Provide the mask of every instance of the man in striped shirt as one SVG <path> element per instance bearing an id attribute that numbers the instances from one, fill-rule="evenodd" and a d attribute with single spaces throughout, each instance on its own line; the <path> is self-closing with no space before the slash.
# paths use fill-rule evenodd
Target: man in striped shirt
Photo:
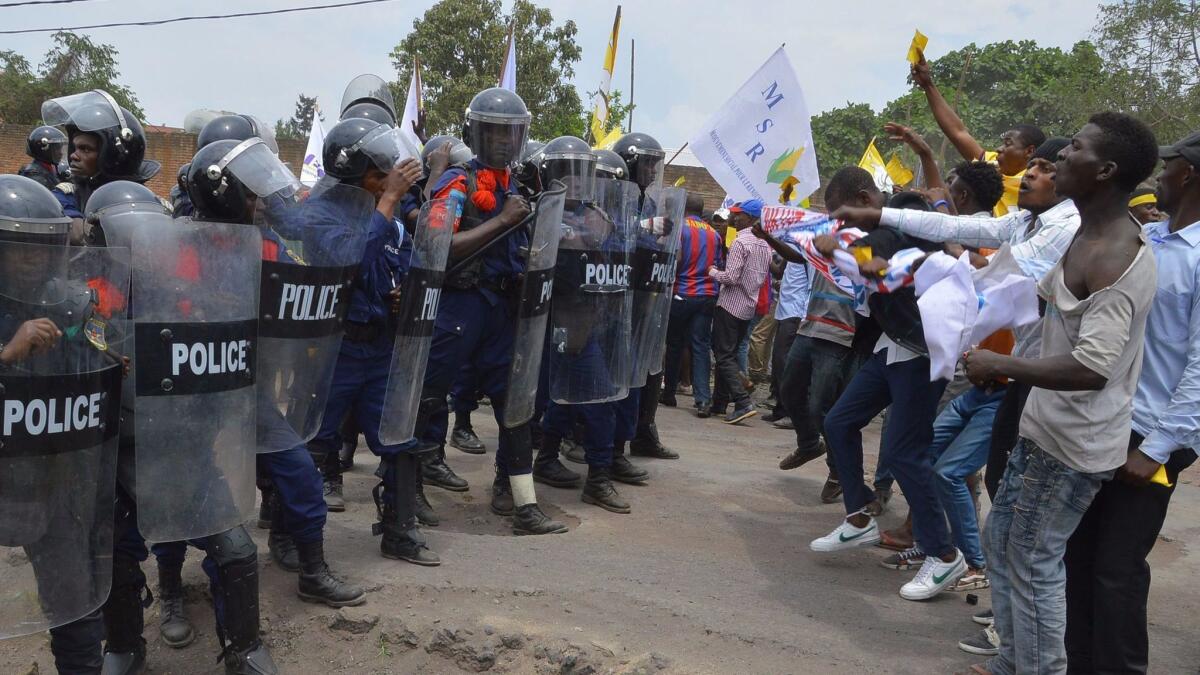
<path id="1" fill-rule="evenodd" d="M 742 384 L 737 357 L 738 345 L 746 335 L 755 312 L 760 289 L 769 271 L 771 247 L 753 234 L 752 227 L 760 218 L 763 205 L 761 200 L 753 199 L 736 204 L 730 208 L 730 224 L 738 232 L 729 250 L 727 266 L 723 271 L 714 266 L 709 268 L 708 275 L 721 284 L 714 314 L 712 333 L 713 351 L 717 365 L 714 410 L 722 413 L 729 402 L 734 403 L 734 409 L 723 420 L 729 424 L 737 423 L 756 414 L 749 396 Z"/>
<path id="2" fill-rule="evenodd" d="M 685 345 L 690 345 L 694 402 L 699 415 L 706 417 L 712 401 L 709 383 L 711 363 L 711 329 L 719 286 L 718 282 L 708 275 L 709 268 L 722 265 L 725 260 L 719 234 L 701 218 L 703 199 L 699 194 L 689 193 L 685 204 L 685 226 L 682 230 L 678 258 L 676 285 L 667 329 L 664 384 L 660 402 L 671 407 L 676 404 L 675 393 L 680 378 L 681 358 Z"/>

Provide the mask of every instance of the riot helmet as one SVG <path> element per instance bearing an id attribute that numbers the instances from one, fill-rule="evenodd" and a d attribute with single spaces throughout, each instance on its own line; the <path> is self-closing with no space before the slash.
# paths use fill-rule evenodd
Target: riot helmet
<path id="1" fill-rule="evenodd" d="M 31 179 L 16 175 L 0 175 L 0 270 L 0 296 L 27 303 L 48 299 L 44 292 L 46 284 L 63 277 L 67 262 L 69 230 L 71 219 L 65 216 L 57 199 L 46 187 Z"/>
<path id="2" fill-rule="evenodd" d="M 613 146 L 612 150 L 623 159 L 628 168 L 630 180 L 636 183 L 644 190 L 650 187 L 661 187 L 665 164 L 665 152 L 659 142 L 647 134 L 636 132 L 623 135 Z"/>
<path id="3" fill-rule="evenodd" d="M 278 147 L 272 130 L 251 115 L 231 114 L 218 116 L 206 123 L 197 136 L 196 146 L 198 150 L 218 140 L 228 140 L 243 141 L 256 137 L 262 139 L 273 152 L 278 153 Z"/>
<path id="4" fill-rule="evenodd" d="M 596 171 L 598 179 L 603 179 L 626 180 L 629 178 L 629 170 L 623 158 L 614 151 L 607 149 L 597 149 L 593 150 L 597 157 L 597 164 Z"/>
<path id="5" fill-rule="evenodd" d="M 186 194 L 187 190 L 187 176 L 191 165 L 191 161 L 182 165 L 177 172 L 177 184 L 181 191 Z"/>
<path id="6" fill-rule="evenodd" d="M 27 139 L 26 154 L 36 160 L 57 166 L 65 159 L 65 152 L 68 141 L 66 134 L 54 126 L 39 126 L 32 131 Z"/>
<path id="7" fill-rule="evenodd" d="M 545 147 L 546 143 L 531 139 L 526 142 L 516 173 L 517 180 L 522 185 L 527 187 L 534 195 L 542 192 L 542 185 L 539 167 L 540 151 Z"/>
<path id="8" fill-rule="evenodd" d="M 356 118 L 371 120 L 383 124 L 394 124 L 395 122 L 393 115 L 387 108 L 379 104 L 366 101 L 363 101 L 352 105 L 345 110 L 341 115 L 340 120 L 344 120 Z"/>
<path id="9" fill-rule="evenodd" d="M 326 136 L 323 148 L 323 165 L 326 175 L 345 183 L 358 183 L 367 173 L 371 166 L 387 173 L 403 159 L 420 157 L 420 153 L 404 135 L 389 125 L 359 118 L 352 118 L 341 121 L 330 130 Z"/>
<path id="10" fill-rule="evenodd" d="M 432 152 L 446 143 L 450 143 L 450 150 L 449 165 L 452 166 L 464 164 L 470 160 L 472 156 L 471 150 L 458 138 L 447 135 L 439 135 L 431 138 L 425 143 L 421 153 L 422 168 L 427 174 L 429 169 L 428 160 Z"/>
<path id="11" fill-rule="evenodd" d="M 168 221 L 170 212 L 153 192 L 144 185 L 130 181 L 112 181 L 96 189 L 89 198 L 85 213 L 85 221 L 90 227 L 87 234 L 89 246 L 129 246 L 132 226 L 147 221 L 143 214 L 153 214 Z"/>
<path id="12" fill-rule="evenodd" d="M 371 74 L 363 74 L 354 78 L 345 89 L 340 107 L 340 118 L 344 120 L 353 117 L 363 117 L 383 123 L 395 125 L 397 120 L 396 107 L 390 86 L 379 76 Z M 362 103 L 370 103 L 382 108 L 387 113 L 387 119 L 377 119 L 376 111 L 372 111 L 362 108 L 356 109 L 356 115 L 348 114 L 352 107 Z M 370 112 L 370 116 L 363 115 Z"/>
<path id="13" fill-rule="evenodd" d="M 240 142 L 229 140 L 216 141 L 204 147 L 193 157 L 187 179 L 187 191 L 199 218 L 206 220 L 245 223 L 252 222 L 257 198 L 267 198 L 282 192 L 294 193 L 298 187 L 297 179 L 259 137 Z"/>
<path id="14" fill-rule="evenodd" d="M 113 97 L 105 91 L 97 89 L 86 92 L 47 100 L 42 104 L 41 113 L 46 124 L 64 126 L 69 140 L 69 152 L 73 152 L 76 136 L 81 133 L 94 134 L 99 140 L 99 154 L 97 174 L 87 179 L 94 184 L 123 179 L 145 182 L 157 175 L 161 167 L 157 161 L 145 160 L 146 138 L 142 125 L 131 112 L 119 106 Z"/>
<path id="15" fill-rule="evenodd" d="M 565 199 L 589 202 L 594 199 L 597 157 L 587 143 L 581 139 L 573 136 L 561 136 L 548 142 L 536 155 L 541 184 L 548 187 L 556 180 L 566 186 Z"/>
<path id="16" fill-rule="evenodd" d="M 508 169 L 522 155 L 530 124 L 531 116 L 523 100 L 514 92 L 501 88 L 490 88 L 476 95 L 470 103 L 465 116 L 463 139 L 481 164 L 489 168 Z"/>

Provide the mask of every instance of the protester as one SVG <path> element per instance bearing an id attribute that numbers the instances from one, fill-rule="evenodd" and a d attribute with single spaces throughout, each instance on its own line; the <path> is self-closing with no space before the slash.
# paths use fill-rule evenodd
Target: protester
<path id="1" fill-rule="evenodd" d="M 1165 219 L 1159 209 L 1155 189 L 1148 187 L 1140 187 L 1133 193 L 1129 202 L 1129 210 L 1134 219 L 1144 226 Z"/>
<path id="2" fill-rule="evenodd" d="M 772 266 L 772 273 L 781 275 L 779 297 L 775 309 L 775 316 L 778 326 L 771 354 L 771 396 L 775 403 L 769 415 L 764 416 L 764 420 L 773 422 L 777 428 L 793 429 L 794 425 L 783 401 L 781 391 L 788 355 L 802 321 L 807 314 L 810 292 L 808 265 L 804 262 L 790 262 L 776 253 Z"/>
<path id="3" fill-rule="evenodd" d="M 757 414 L 743 384 L 737 361 L 737 346 L 746 336 L 757 305 L 760 289 L 769 271 L 770 247 L 755 236 L 751 228 L 760 218 L 763 205 L 760 200 L 753 199 L 735 204 L 730 210 L 730 224 L 738 232 L 730 249 L 725 270 L 711 266 L 707 274 L 721 284 L 713 320 L 713 351 L 716 361 L 716 390 L 713 397 L 713 412 L 722 415 L 730 402 L 734 408 L 724 418 L 725 423 L 733 424 Z"/>
<path id="4" fill-rule="evenodd" d="M 1064 555 L 1068 541 L 1099 489 L 1126 460 L 1133 397 L 1142 360 L 1146 319 L 1155 289 L 1155 262 L 1147 242 L 1128 214 L 1129 194 L 1153 171 L 1158 149 L 1150 129 L 1132 117 L 1115 113 L 1096 114 L 1058 155 L 1055 189 L 1078 204 L 1082 221 L 1069 249 L 1039 283 L 1039 293 L 1048 304 L 1040 359 L 1008 357 L 977 349 L 965 354 L 968 376 L 979 386 L 1006 376 L 1033 386 L 1021 423 L 1021 442 L 1009 461 L 985 528 L 985 549 L 990 566 L 995 626 L 1001 642 L 1000 652 L 986 664 L 990 673 L 1060 672 L 1068 666 L 1063 640 L 1066 625 Z"/>

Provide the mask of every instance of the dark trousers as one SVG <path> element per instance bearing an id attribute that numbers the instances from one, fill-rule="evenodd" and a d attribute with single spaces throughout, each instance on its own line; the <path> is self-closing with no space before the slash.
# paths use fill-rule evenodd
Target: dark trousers
<path id="1" fill-rule="evenodd" d="M 771 362 L 770 395 L 775 402 L 772 412 L 777 416 L 787 414 L 786 409 L 781 400 L 780 393 L 780 385 L 783 379 L 789 353 L 801 320 L 800 318 L 777 320 L 777 328 L 772 349 Z"/>
<path id="2" fill-rule="evenodd" d="M 780 384 L 780 401 L 793 422 L 798 448 L 805 452 L 815 450 L 820 442 L 825 416 L 840 396 L 848 379 L 854 355 L 850 348 L 826 340 L 796 335 L 787 354 Z"/>
<path id="3" fill-rule="evenodd" d="M 858 371 L 825 419 L 825 434 L 843 489 L 846 514 L 855 514 L 876 498 L 863 479 L 862 429 L 876 416 L 890 405 L 890 417 L 882 438 L 879 461 L 898 481 L 912 512 L 914 538 L 919 547 L 929 555 L 942 556 L 954 551 L 946 521 L 935 490 L 931 447 L 936 406 L 946 385 L 946 380 L 929 381 L 929 359 L 922 357 L 886 365 L 886 349 L 873 355 Z"/>
<path id="4" fill-rule="evenodd" d="M 693 396 L 697 408 L 710 406 L 711 402 L 709 379 L 711 360 L 711 334 L 716 297 L 711 297 L 673 299 L 667 329 L 664 371 L 664 391 L 673 396 L 680 380 L 682 355 L 685 347 L 690 347 L 691 353 Z"/>
<path id="5" fill-rule="evenodd" d="M 985 484 L 990 500 L 994 500 L 1005 472 L 1010 454 L 1015 449 L 1019 436 L 1019 425 L 1025 403 L 1032 387 L 1018 382 L 1010 382 L 995 415 L 985 474 Z"/>
<path id="6" fill-rule="evenodd" d="M 1148 662 L 1147 604 L 1151 573 L 1147 560 L 1163 525 L 1174 488 L 1157 485 L 1133 486 L 1116 479 L 1103 484 L 1069 541 L 1064 559 L 1066 570 L 1067 625 L 1065 639 L 1069 673 L 1146 673 Z M 1195 453 L 1187 449 L 1174 452 L 1166 466 L 1169 481 L 1174 485 L 1180 472 L 1195 460 Z M 1139 446 L 1143 439 L 1135 432 L 1131 435 L 1130 450 Z"/>
<path id="7" fill-rule="evenodd" d="M 714 311 L 712 333 L 712 344 L 716 365 L 716 384 L 713 400 L 718 407 L 733 401 L 736 410 L 749 404 L 749 397 L 742 385 L 740 369 L 738 363 L 738 347 L 749 331 L 750 320 L 737 318 L 721 307 L 717 307 Z"/>

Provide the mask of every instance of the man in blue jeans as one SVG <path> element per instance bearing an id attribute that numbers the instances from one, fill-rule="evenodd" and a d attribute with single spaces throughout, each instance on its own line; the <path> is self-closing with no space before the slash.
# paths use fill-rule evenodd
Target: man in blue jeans
<path id="1" fill-rule="evenodd" d="M 1128 214 L 1129 195 L 1155 168 L 1159 149 L 1151 131 L 1137 119 L 1118 113 L 1095 114 L 1057 157 L 1055 190 L 1075 201 L 1081 216 L 1079 228 L 1065 256 L 1039 281 L 1038 292 L 1046 301 L 1040 358 L 1017 358 L 974 349 L 965 356 L 968 377 L 977 385 L 1007 378 L 1033 386 L 1020 422 L 1020 443 L 1011 456 L 985 528 L 985 548 L 991 569 L 992 602 L 1001 652 L 977 669 L 1001 675 L 1012 673 L 1058 673 L 1066 671 L 1066 572 L 1063 560 L 1068 541 L 1099 490 L 1127 460 L 1133 401 L 1143 356 L 1146 321 L 1155 292 L 1156 276 L 1154 256 L 1139 225 Z"/>
<path id="2" fill-rule="evenodd" d="M 691 348 L 693 394 L 697 415 L 707 418 L 712 400 L 709 381 L 711 366 L 711 334 L 713 314 L 720 285 L 706 273 L 709 267 L 723 265 L 723 254 L 720 238 L 716 231 L 703 220 L 700 214 L 703 204 L 702 196 L 689 192 L 685 205 L 685 226 L 682 230 L 678 256 L 676 286 L 669 317 L 666 341 L 664 383 L 659 402 L 673 408 L 676 404 L 676 391 L 680 377 L 681 359 L 685 344 Z"/>

